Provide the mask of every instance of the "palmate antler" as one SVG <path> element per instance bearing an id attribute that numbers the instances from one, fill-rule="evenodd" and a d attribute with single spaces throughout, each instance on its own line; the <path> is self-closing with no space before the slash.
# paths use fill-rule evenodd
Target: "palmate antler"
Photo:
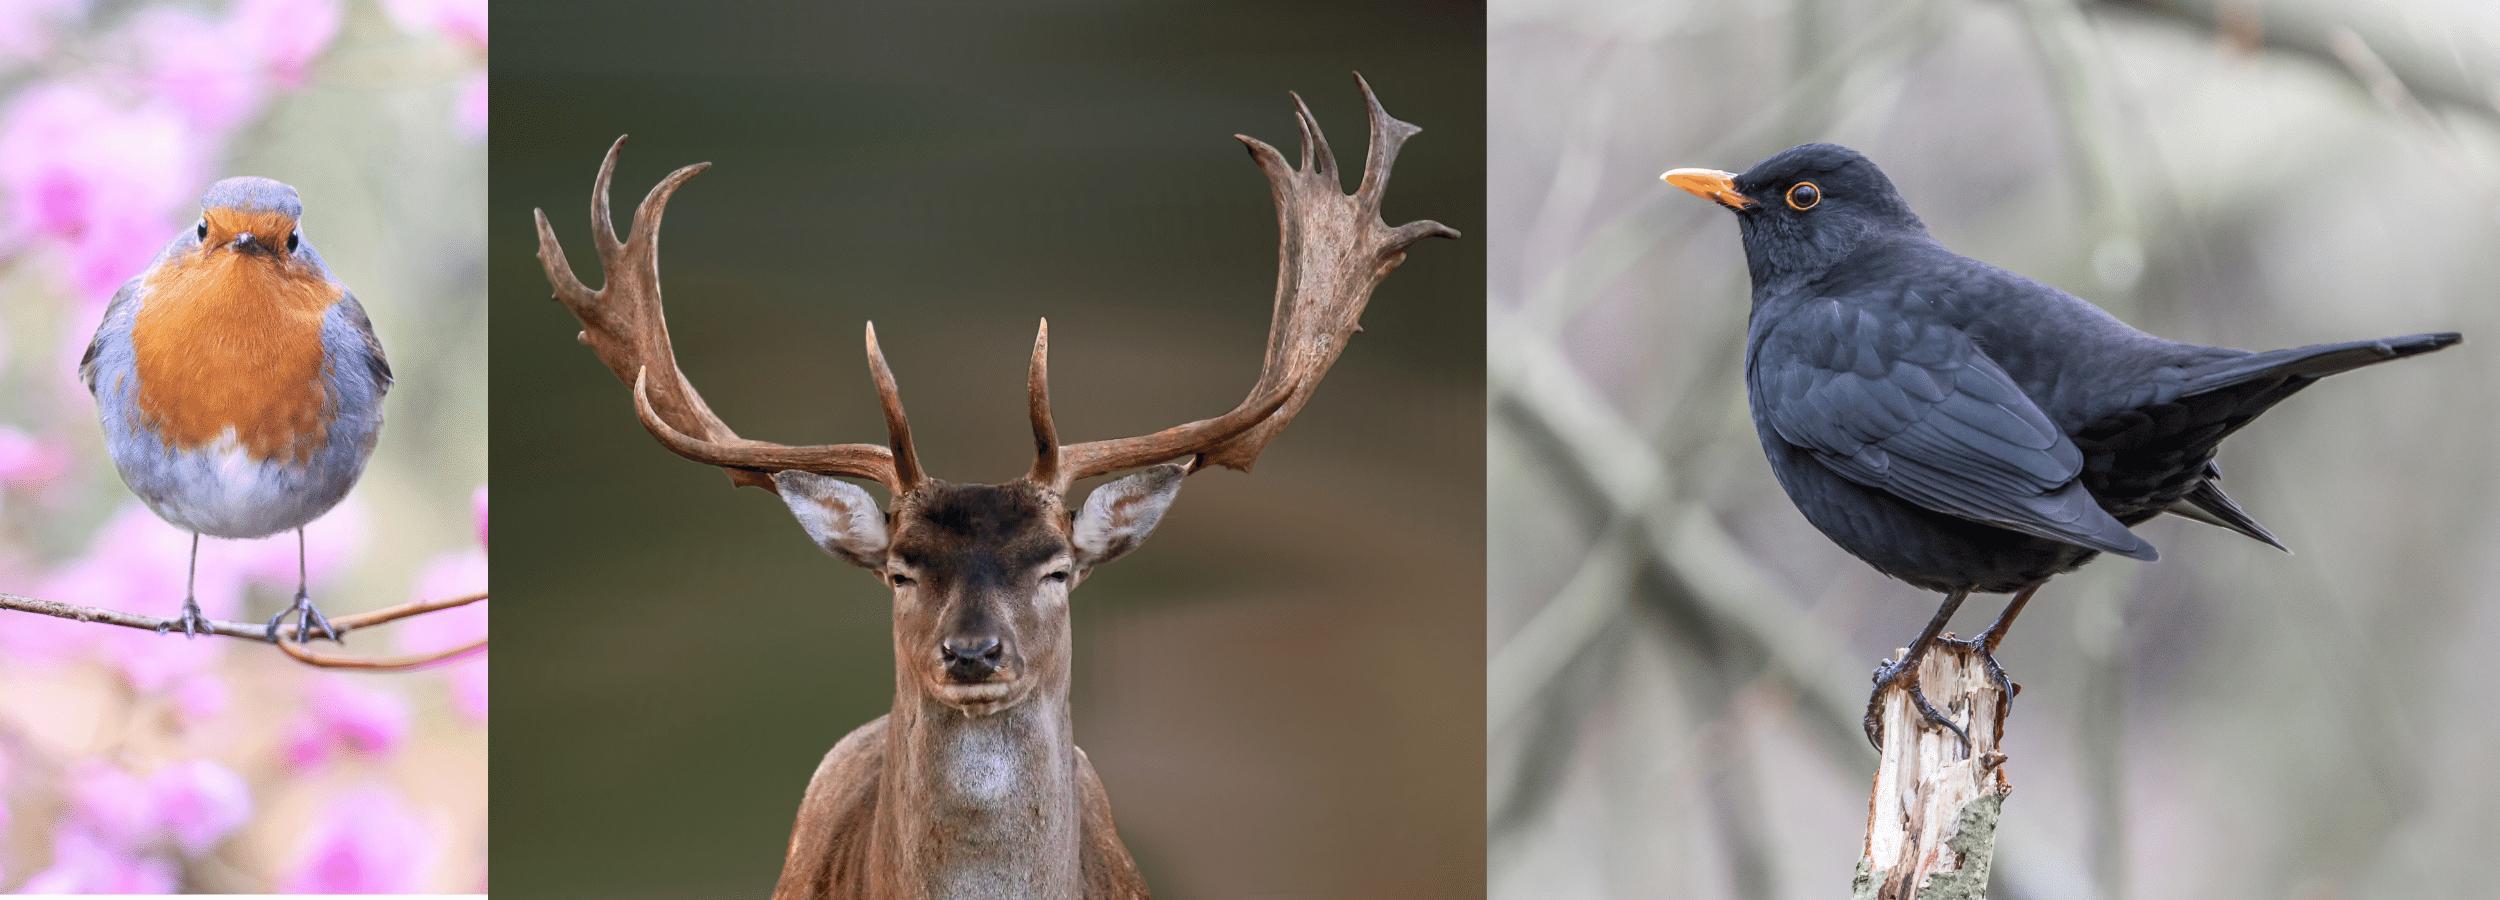
<path id="1" fill-rule="evenodd" d="M 1313 114 L 1297 93 L 1293 95 L 1303 143 L 1299 168 L 1290 166 L 1276 148 L 1246 135 L 1236 135 L 1270 182 L 1280 226 L 1279 273 L 1266 355 L 1249 399 L 1228 415 L 1140 437 L 1066 445 L 1057 445 L 1047 391 L 1046 358 L 1047 326 L 1037 338 L 1028 381 L 1038 459 L 1026 479 L 1061 491 L 1082 478 L 1192 456 L 1191 473 L 1214 464 L 1248 472 L 1261 452 L 1306 404 L 1359 325 L 1360 316 L 1376 286 L 1403 261 L 1406 248 L 1427 237 L 1458 238 L 1458 231 L 1426 219 L 1391 228 L 1380 217 L 1381 203 L 1395 158 L 1403 144 L 1422 129 L 1389 116 L 1366 81 L 1356 74 L 1368 115 L 1370 142 L 1361 182 L 1354 194 L 1345 194 L 1333 153 Z M 1228 428 L 1243 416 L 1251 420 L 1246 429 Z"/>
<path id="2" fill-rule="evenodd" d="M 1272 185 L 1281 231 L 1278 285 L 1266 356 L 1250 397 L 1229 413 L 1139 437 L 1059 445 L 1047 391 L 1047 321 L 1037 335 L 1027 382 L 1037 459 L 1026 480 L 1059 492 L 1086 477 L 1192 457 L 1191 472 L 1215 464 L 1245 471 L 1306 402 L 1346 344 L 1375 286 L 1403 261 L 1405 248 L 1426 237 L 1458 237 L 1457 231 L 1424 220 L 1390 228 L 1379 219 L 1380 203 L 1398 149 L 1421 129 L 1390 117 L 1358 74 L 1369 117 L 1370 149 L 1359 188 L 1344 194 L 1333 154 L 1307 106 L 1294 96 L 1304 144 L 1300 167 L 1290 167 L 1272 146 L 1237 134 Z M 888 424 L 888 445 L 853 444 L 794 446 L 741 439 L 711 411 L 677 366 L 662 309 L 656 258 L 659 225 L 672 193 L 709 164 L 682 167 L 656 184 L 637 209 L 629 238 L 617 240 L 607 199 L 622 137 L 605 156 L 594 186 L 592 230 L 608 280 L 594 292 L 575 277 L 542 210 L 536 214 L 542 264 L 555 294 L 585 326 L 579 337 L 620 380 L 633 386 L 638 416 L 663 446 L 685 458 L 722 467 L 739 484 L 773 488 L 770 472 L 799 471 L 876 480 L 899 498 L 925 483 L 896 385 L 869 326 L 866 339 L 868 362 Z"/>

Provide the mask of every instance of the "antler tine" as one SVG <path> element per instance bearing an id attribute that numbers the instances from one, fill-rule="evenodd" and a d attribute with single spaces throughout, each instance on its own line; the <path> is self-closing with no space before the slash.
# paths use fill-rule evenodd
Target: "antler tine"
<path id="1" fill-rule="evenodd" d="M 1191 472 L 1216 464 L 1247 471 L 1262 451 L 1307 402 L 1350 338 L 1375 286 L 1403 261 L 1405 248 L 1426 237 L 1458 237 L 1458 232 L 1431 220 L 1390 228 L 1379 219 L 1380 202 L 1399 146 L 1421 130 L 1390 117 L 1358 73 L 1370 117 L 1371 143 L 1361 187 L 1352 195 L 1345 194 L 1331 149 L 1315 117 L 1298 94 L 1293 97 L 1297 122 L 1303 137 L 1302 164 L 1294 168 L 1274 147 L 1246 135 L 1236 135 L 1270 183 L 1279 221 L 1279 275 L 1267 351 L 1250 397 L 1228 414 L 1146 436 L 1058 447 L 1054 466 L 1045 452 L 1029 479 L 1061 490 L 1085 477 L 1192 456 Z M 1037 444 L 1051 444 L 1042 346 L 1037 342 L 1031 379 Z"/>
<path id="2" fill-rule="evenodd" d="M 887 424 L 890 451 L 894 473 L 892 485 L 897 497 L 925 483 L 925 474 L 918 461 L 911 431 L 895 379 L 881 350 L 872 321 L 865 328 L 865 350 L 872 378 L 879 395 L 883 414 Z"/>
<path id="3" fill-rule="evenodd" d="M 1025 480 L 1038 484 L 1052 485 L 1057 483 L 1061 464 L 1061 449 L 1058 443 L 1049 394 L 1047 362 L 1048 344 L 1048 322 L 1045 317 L 1039 323 L 1028 370 L 1028 394 L 1029 412 L 1036 449 L 1036 459 Z"/>
<path id="4" fill-rule="evenodd" d="M 1315 156 L 1318 165 L 1317 172 L 1333 183 L 1338 183 L 1341 177 L 1331 148 L 1316 118 L 1298 92 L 1288 92 L 1295 104 L 1297 117 L 1302 136 L 1302 156 L 1300 170 L 1312 172 Z"/>
<path id="5" fill-rule="evenodd" d="M 708 406 L 677 365 L 662 306 L 657 265 L 658 235 L 668 202 L 678 188 L 708 167 L 708 163 L 681 167 L 656 184 L 638 206 L 629 235 L 621 241 L 614 230 L 609 198 L 614 171 L 624 140 L 621 136 L 608 150 L 595 181 L 592 202 L 593 238 L 606 274 L 605 284 L 593 291 L 576 277 L 543 210 L 535 211 L 541 262 L 554 293 L 583 326 L 578 337 L 620 381 L 632 386 L 638 418 L 663 446 L 686 458 L 724 468 L 734 483 L 774 489 L 768 473 L 795 470 L 876 480 L 892 489 L 901 485 L 894 456 L 887 448 L 866 444 L 791 446 L 740 439 Z"/>
<path id="6" fill-rule="evenodd" d="M 1357 72 L 1355 78 L 1366 105 L 1370 144 L 1361 184 L 1355 193 L 1363 205 L 1376 214 L 1379 210 L 1392 166 L 1404 143 L 1420 133 L 1420 127 L 1394 118 L 1385 110 L 1369 83 Z"/>
<path id="7" fill-rule="evenodd" d="M 610 202 L 613 173 L 628 135 L 620 135 L 605 154 L 595 182 L 592 200 L 592 234 L 596 249 L 603 259 L 615 256 L 620 251 L 621 243 L 615 229 Z"/>

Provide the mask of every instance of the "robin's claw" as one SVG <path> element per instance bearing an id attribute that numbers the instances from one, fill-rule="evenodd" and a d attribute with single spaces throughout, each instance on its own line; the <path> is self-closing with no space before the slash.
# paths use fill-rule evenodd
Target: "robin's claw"
<path id="1" fill-rule="evenodd" d="M 310 603 L 308 595 L 299 591 L 290 607 L 280 612 L 267 623 L 266 636 L 273 643 L 281 640 L 279 631 L 291 614 L 296 618 L 293 635 L 298 644 L 308 643 L 316 628 L 323 637 L 335 642 L 341 641 L 338 634 L 324 616 Z"/>
<path id="2" fill-rule="evenodd" d="M 158 625 L 156 631 L 160 636 L 175 628 L 179 628 L 187 639 L 211 630 L 208 623 L 194 599 L 186 598 L 182 613 L 177 619 L 167 621 Z"/>

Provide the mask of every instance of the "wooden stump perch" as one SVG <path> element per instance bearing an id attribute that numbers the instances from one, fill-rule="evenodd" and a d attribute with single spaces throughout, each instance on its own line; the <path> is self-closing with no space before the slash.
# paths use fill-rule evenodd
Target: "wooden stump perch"
<path id="1" fill-rule="evenodd" d="M 1904 687 L 1887 690 L 1880 709 L 1883 743 L 1872 787 L 1865 841 L 1852 886 L 1854 900 L 1980 900 L 1985 897 L 1999 813 L 2010 788 L 1999 746 L 2011 699 L 1988 676 L 1984 659 L 1976 648 L 1938 641 L 1921 661 L 1922 692 L 1938 710 L 1967 729 L 1972 744 L 1967 756 L 1955 735 L 1923 719 Z"/>

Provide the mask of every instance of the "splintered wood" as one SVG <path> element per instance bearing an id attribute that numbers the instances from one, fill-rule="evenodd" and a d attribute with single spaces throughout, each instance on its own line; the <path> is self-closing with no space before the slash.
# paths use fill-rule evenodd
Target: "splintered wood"
<path id="1" fill-rule="evenodd" d="M 1975 648 L 1938 641 L 1924 656 L 1921 667 L 1922 691 L 1935 708 L 1969 731 L 1970 753 L 1952 733 L 1923 719 L 1905 687 L 1894 687 L 1884 694 L 1880 711 L 1883 741 L 1871 792 L 1865 841 L 1853 884 L 1854 900 L 1980 900 L 1985 897 L 1998 814 L 2010 789 L 1999 744 L 2010 702 L 1986 672 L 1984 659 Z"/>

